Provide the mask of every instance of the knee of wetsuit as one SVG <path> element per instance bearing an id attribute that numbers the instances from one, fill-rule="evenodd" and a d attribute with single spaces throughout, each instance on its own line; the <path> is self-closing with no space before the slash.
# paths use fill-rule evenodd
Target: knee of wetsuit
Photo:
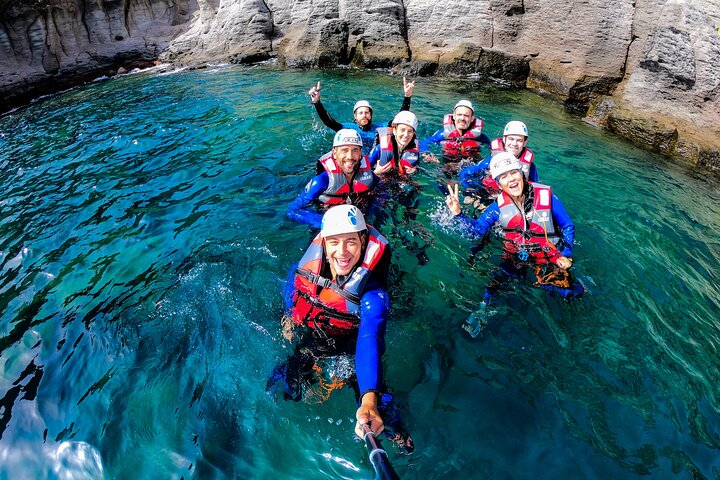
<path id="1" fill-rule="evenodd" d="M 578 281 L 572 284 L 571 288 L 564 288 L 552 285 L 542 285 L 541 287 L 545 290 L 549 292 L 550 294 L 560 296 L 568 302 L 575 298 L 580 298 L 584 292 L 584 288 Z"/>
<path id="2" fill-rule="evenodd" d="M 574 298 L 580 298 L 583 294 L 585 290 L 584 286 L 579 282 L 576 281 L 572 286 L 571 293 L 572 293 L 568 300 Z"/>
<path id="3" fill-rule="evenodd" d="M 270 377 L 266 383 L 266 393 L 276 401 L 281 393 L 284 400 L 292 400 L 297 402 L 302 399 L 302 393 L 301 382 L 297 375 L 292 375 L 288 367 L 288 363 L 283 363 L 275 367 Z"/>

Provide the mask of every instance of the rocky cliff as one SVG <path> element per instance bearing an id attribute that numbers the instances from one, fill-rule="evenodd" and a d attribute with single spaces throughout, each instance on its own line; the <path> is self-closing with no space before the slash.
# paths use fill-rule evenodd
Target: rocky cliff
<path id="1" fill-rule="evenodd" d="M 102 73 L 114 73 L 118 67 L 152 62 L 166 49 L 171 40 L 187 30 L 197 5 L 194 0 L 0 0 L 0 111 L 46 92 L 72 85 Z"/>
<path id="2" fill-rule="evenodd" d="M 190 63 L 210 61 L 252 62 L 272 58 L 290 67 L 318 67 L 350 64 L 362 67 L 388 67 L 416 75 L 479 74 L 508 81 L 551 94 L 591 122 L 664 155 L 720 170 L 720 4 L 715 0 L 480 0 L 475 1 L 385 0 L 165 0 L 0 0 L 0 92 L 9 99 L 45 83 L 138 59 Z"/>

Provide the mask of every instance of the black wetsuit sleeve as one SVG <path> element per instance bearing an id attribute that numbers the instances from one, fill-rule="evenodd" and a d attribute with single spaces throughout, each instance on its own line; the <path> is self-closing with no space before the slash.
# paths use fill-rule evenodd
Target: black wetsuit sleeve
<path id="1" fill-rule="evenodd" d="M 326 126 L 334 131 L 337 131 L 343 128 L 342 124 L 338 122 L 333 118 L 330 115 L 326 110 L 319 99 L 314 105 L 319 116 L 321 120 Z"/>
<path id="2" fill-rule="evenodd" d="M 376 288 L 387 290 L 388 288 L 388 280 L 390 269 L 392 252 L 390 246 L 388 245 L 383 255 L 374 269 L 370 278 L 368 281 L 368 285 L 376 285 Z"/>

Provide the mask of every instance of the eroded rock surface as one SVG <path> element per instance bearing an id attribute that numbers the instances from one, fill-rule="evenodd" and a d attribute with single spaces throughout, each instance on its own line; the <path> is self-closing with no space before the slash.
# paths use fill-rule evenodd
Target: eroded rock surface
<path id="1" fill-rule="evenodd" d="M 0 92 L 9 100 L 40 85 L 137 60 L 160 60 L 179 63 L 230 62 L 245 63 L 273 58 L 290 67 L 322 67 L 348 64 L 364 67 L 389 67 L 414 75 L 479 74 L 508 81 L 554 95 L 570 109 L 586 116 L 586 120 L 663 154 L 720 169 L 720 101 L 717 96 L 720 79 L 720 4 L 715 0 L 599 0 L 593 3 L 569 0 L 480 0 L 472 2 L 453 0 L 111 0 L 0 0 Z"/>
<path id="2" fill-rule="evenodd" d="M 0 103 L 1 108 L 66 84 L 73 84 L 86 75 L 95 75 L 104 70 L 108 73 L 114 73 L 113 68 L 139 61 L 148 63 L 156 59 L 167 47 L 170 41 L 186 29 L 197 4 L 192 0 L 0 0 Z"/>

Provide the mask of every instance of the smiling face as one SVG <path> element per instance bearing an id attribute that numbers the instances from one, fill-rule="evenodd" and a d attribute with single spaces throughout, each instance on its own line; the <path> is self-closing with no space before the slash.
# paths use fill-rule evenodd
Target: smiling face
<path id="1" fill-rule="evenodd" d="M 372 119 L 372 110 L 367 107 L 360 107 L 355 110 L 354 114 L 354 118 L 357 124 L 361 127 L 365 127 L 371 123 Z"/>
<path id="2" fill-rule="evenodd" d="M 521 170 L 511 170 L 500 175 L 496 180 L 501 189 L 511 197 L 515 199 L 519 198 L 522 194 L 524 189 L 524 177 Z"/>
<path id="3" fill-rule="evenodd" d="M 467 130 L 474 119 L 475 119 L 474 115 L 473 110 L 467 107 L 460 106 L 455 109 L 453 113 L 453 118 L 456 128 L 460 130 Z"/>
<path id="4" fill-rule="evenodd" d="M 404 124 L 398 124 L 393 127 L 393 133 L 397 143 L 400 148 L 402 149 L 408 146 L 412 140 L 415 134 L 415 130 L 411 126 Z"/>
<path id="5" fill-rule="evenodd" d="M 362 148 L 356 145 L 341 145 L 333 148 L 333 155 L 339 168 L 342 170 L 345 175 L 352 175 L 356 169 L 362 156 Z"/>
<path id="6" fill-rule="evenodd" d="M 347 233 L 334 235 L 324 238 L 325 253 L 332 275 L 332 279 L 349 274 L 360 260 L 362 249 L 362 238 L 358 232 Z"/>
<path id="7" fill-rule="evenodd" d="M 505 151 L 511 153 L 516 157 L 519 157 L 527 142 L 527 137 L 520 135 L 507 135 L 503 137 L 503 141 L 505 146 Z"/>

